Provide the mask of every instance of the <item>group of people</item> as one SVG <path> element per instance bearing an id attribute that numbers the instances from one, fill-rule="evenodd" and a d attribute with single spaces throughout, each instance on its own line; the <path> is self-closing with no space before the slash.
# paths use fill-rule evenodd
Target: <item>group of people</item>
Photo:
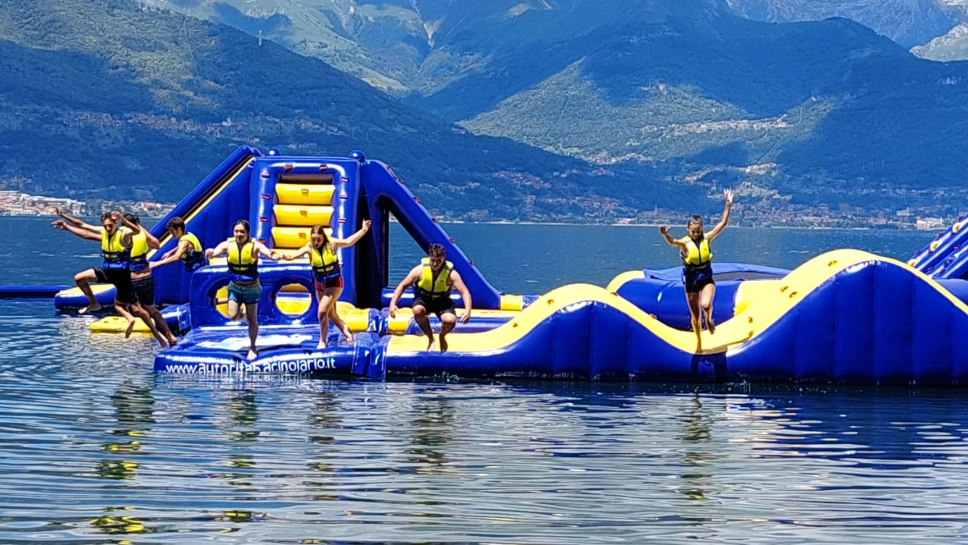
<path id="1" fill-rule="evenodd" d="M 213 248 L 204 250 L 196 236 L 186 230 L 185 221 L 179 217 L 172 218 L 166 226 L 169 234 L 180 242 L 158 261 L 147 261 L 149 250 L 160 248 L 160 243 L 147 229 L 143 229 L 137 216 L 112 211 L 102 214 L 100 228 L 65 214 L 55 206 L 54 211 L 61 218 L 51 223 L 55 228 L 68 231 L 81 238 L 101 242 L 102 266 L 79 272 L 75 277 L 76 284 L 90 303 L 78 311 L 83 315 L 102 309 L 89 284 L 93 282 L 112 284 L 116 289 L 114 309 L 128 321 L 124 336 L 130 336 L 137 316 L 145 323 L 162 346 L 173 346 L 178 342 L 154 303 L 154 280 L 150 274 L 153 268 L 181 261 L 188 273 L 202 267 L 213 257 L 225 256 L 229 272 L 227 307 L 229 320 L 246 321 L 250 343 L 247 359 L 257 358 L 258 306 L 262 292 L 258 268 L 261 257 L 273 260 L 292 260 L 308 256 L 312 270 L 314 289 L 318 304 L 317 316 L 320 330 L 319 350 L 327 346 L 327 333 L 331 321 L 350 343 L 354 337 L 335 309 L 344 285 L 336 250 L 354 245 L 369 231 L 372 222 L 365 220 L 360 229 L 345 239 L 331 238 L 322 224 L 312 227 L 309 243 L 292 253 L 272 250 L 250 236 L 250 224 L 245 220 L 238 220 L 233 227 L 233 236 Z M 455 288 L 463 299 L 465 310 L 461 320 L 465 324 L 471 317 L 472 298 L 452 263 L 447 261 L 443 245 L 432 244 L 425 259 L 409 273 L 397 287 L 390 302 L 390 315 L 395 317 L 399 300 L 406 288 L 413 284 L 415 293 L 412 309 L 416 323 L 429 338 L 428 351 L 434 348 L 434 339 L 428 313 L 436 314 L 441 320 L 440 350 L 447 351 L 446 335 L 457 325 L 455 306 L 450 296 Z"/>
<path id="2" fill-rule="evenodd" d="M 115 211 L 102 213 L 100 226 L 91 225 L 68 215 L 55 206 L 54 211 L 61 218 L 51 223 L 55 228 L 68 231 L 81 238 L 101 242 L 102 266 L 81 271 L 75 275 L 75 281 L 90 303 L 79 311 L 83 315 L 101 309 L 90 285 L 94 281 L 116 286 L 114 306 L 117 313 L 128 320 L 125 335 L 130 337 L 136 318 L 141 318 L 162 346 L 173 346 L 178 342 L 155 303 L 155 285 L 151 270 L 180 260 L 189 273 L 205 265 L 210 258 L 225 255 L 229 273 L 227 308 L 229 320 L 246 321 L 250 343 L 247 359 L 257 358 L 258 306 L 262 292 L 258 268 L 261 257 L 273 260 L 292 260 L 308 256 L 312 270 L 320 337 L 317 348 L 325 348 L 330 321 L 351 342 L 353 335 L 335 308 L 344 285 L 336 249 L 354 246 L 369 230 L 372 222 L 365 220 L 360 229 L 345 239 L 331 238 L 322 224 L 312 227 L 309 243 L 293 252 L 277 252 L 251 237 L 249 223 L 241 218 L 233 225 L 233 236 L 210 249 L 203 250 L 198 238 L 186 230 L 185 221 L 179 217 L 172 218 L 166 226 L 169 234 L 180 242 L 157 262 L 146 259 L 150 250 L 161 248 L 158 239 L 141 226 L 138 216 Z M 427 256 L 397 285 L 389 303 L 389 315 L 395 318 L 400 299 L 407 287 L 413 286 L 414 296 L 411 308 L 416 322 L 428 339 L 428 352 L 436 346 L 428 314 L 434 314 L 440 319 L 439 348 L 444 353 L 448 348 L 446 337 L 457 325 L 456 307 L 450 293 L 456 289 L 465 305 L 461 323 L 466 323 L 471 318 L 472 296 L 440 244 L 430 244 Z M 679 249 L 683 265 L 683 278 L 692 327 L 697 339 L 697 350 L 701 350 L 701 330 L 704 323 L 710 334 L 716 333 L 711 309 L 715 292 L 710 244 L 727 226 L 733 198 L 732 190 L 724 191 L 725 207 L 719 223 L 706 234 L 701 216 L 693 215 L 687 223 L 687 236 L 674 239 L 664 224 L 658 228 L 667 243 Z"/>
<path id="3" fill-rule="evenodd" d="M 147 258 L 149 251 L 160 247 L 159 241 L 146 229 L 142 229 L 138 216 L 131 214 L 123 215 L 118 211 L 102 213 L 100 220 L 101 226 L 94 226 L 64 213 L 55 206 L 54 211 L 61 218 L 51 223 L 55 228 L 68 231 L 83 239 L 101 242 L 102 266 L 81 271 L 75 275 L 74 280 L 81 291 L 87 297 L 89 304 L 78 311 L 83 314 L 99 311 L 101 307 L 94 294 L 90 284 L 96 282 L 112 284 L 116 289 L 114 307 L 118 314 L 128 320 L 124 335 L 129 337 L 135 326 L 135 318 L 141 318 L 162 346 L 174 345 L 178 342 L 155 303 L 155 285 L 151 270 L 156 263 L 150 263 Z"/>

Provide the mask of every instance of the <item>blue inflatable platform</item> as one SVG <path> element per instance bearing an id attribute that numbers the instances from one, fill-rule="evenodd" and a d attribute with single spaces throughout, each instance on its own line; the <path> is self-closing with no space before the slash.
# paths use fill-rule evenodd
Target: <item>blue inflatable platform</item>
<path id="1" fill-rule="evenodd" d="M 246 324 L 230 323 L 219 303 L 228 282 L 226 266 L 217 262 L 190 274 L 177 264 L 155 269 L 159 302 L 183 308 L 180 320 L 191 330 L 177 346 L 157 353 L 155 371 L 176 374 L 286 373 L 376 379 L 395 377 L 542 378 L 581 380 L 810 383 L 962 386 L 968 381 L 968 347 L 961 333 L 968 324 L 968 229 L 962 229 L 963 217 L 905 263 L 847 248 L 818 256 L 792 271 L 745 264 L 716 264 L 715 332 L 691 333 L 679 269 L 634 271 L 617 276 L 607 287 L 579 284 L 564 286 L 541 296 L 509 296 L 494 289 L 390 168 L 355 151 L 350 157 L 289 157 L 244 147 L 236 151 L 175 208 L 170 216 L 181 216 L 206 248 L 226 240 L 236 219 L 246 218 L 253 227 L 253 236 L 274 249 L 291 250 L 305 245 L 312 225 L 327 225 L 335 237 L 346 238 L 368 219 L 372 230 L 352 247 L 339 249 L 345 286 L 339 311 L 356 335 L 348 342 L 331 327 L 328 348 L 317 350 L 316 310 L 308 262 L 260 264 L 259 357 L 247 362 Z M 475 316 L 448 336 L 449 351 L 431 351 L 408 315 L 390 318 L 385 309 L 392 286 L 388 286 L 389 224 L 391 213 L 420 247 L 441 243 L 474 297 Z M 154 230 L 163 245 L 149 260 L 175 246 L 163 230 L 167 217 Z M 70 289 L 54 297 L 59 309 L 79 304 Z"/>

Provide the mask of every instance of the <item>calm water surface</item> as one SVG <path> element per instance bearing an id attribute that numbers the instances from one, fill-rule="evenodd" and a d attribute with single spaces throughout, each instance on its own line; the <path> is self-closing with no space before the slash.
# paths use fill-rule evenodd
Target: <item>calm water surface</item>
<path id="1" fill-rule="evenodd" d="M 90 333 L 89 318 L 57 316 L 49 301 L 0 303 L 0 543 L 293 543 L 397 542 L 406 543 L 685 543 L 968 543 L 968 398 L 954 390 L 810 389 L 731 385 L 719 387 L 533 382 L 328 382 L 281 376 L 219 379 L 157 376 L 150 372 L 155 347 L 146 336 L 125 341 L 116 335 Z M 603 284 L 626 269 L 674 267 L 677 257 L 652 228 L 491 225 L 453 225 L 447 229 L 498 289 L 534 295 L 570 281 Z M 932 234 L 888 231 L 807 231 L 730 229 L 716 243 L 717 259 L 792 267 L 825 250 L 851 246 L 906 260 Z M 53 231 L 45 221 L 0 218 L 0 266 L 6 283 L 68 283 L 73 271 L 96 264 L 96 246 Z M 396 279 L 420 256 L 416 246 L 405 240 L 392 249 Z"/>

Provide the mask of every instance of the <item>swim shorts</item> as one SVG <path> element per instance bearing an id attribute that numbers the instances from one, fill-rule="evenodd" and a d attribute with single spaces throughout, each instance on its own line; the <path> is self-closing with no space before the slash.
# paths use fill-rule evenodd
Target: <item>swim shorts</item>
<path id="1" fill-rule="evenodd" d="M 324 283 L 317 280 L 314 281 L 315 290 L 321 292 L 328 288 L 341 288 L 344 286 L 342 276 L 338 276 L 332 278 L 326 279 Z"/>
<path id="2" fill-rule="evenodd" d="M 423 298 L 419 296 L 415 296 L 411 307 L 422 306 L 426 309 L 428 313 L 432 313 L 439 317 L 444 313 L 456 314 L 454 301 L 448 296 L 433 298 Z"/>
<path id="3" fill-rule="evenodd" d="M 132 279 L 131 282 L 138 301 L 143 305 L 148 306 L 154 305 L 155 297 L 155 282 L 153 276 L 149 275 L 148 276 Z"/>
<path id="4" fill-rule="evenodd" d="M 262 285 L 257 281 L 249 284 L 243 284 L 232 282 L 228 283 L 228 296 L 229 300 L 235 301 L 241 304 L 245 304 L 249 305 L 258 303 L 261 297 Z"/>
<path id="5" fill-rule="evenodd" d="M 116 289 L 115 301 L 123 305 L 137 303 L 138 300 L 133 288 L 129 269 L 104 269 L 99 267 L 94 269 L 97 281 L 101 283 L 108 283 L 114 285 Z"/>
<path id="6" fill-rule="evenodd" d="M 683 269 L 683 278 L 686 293 L 699 293 L 707 285 L 715 285 L 713 277 L 713 273 L 711 265 L 707 265 L 698 269 L 688 267 Z"/>

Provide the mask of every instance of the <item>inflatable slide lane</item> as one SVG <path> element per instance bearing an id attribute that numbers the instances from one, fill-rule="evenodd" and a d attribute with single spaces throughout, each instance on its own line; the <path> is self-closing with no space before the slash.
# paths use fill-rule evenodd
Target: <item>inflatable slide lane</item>
<path id="1" fill-rule="evenodd" d="M 500 310 L 519 310 L 525 305 L 521 297 L 503 296 L 492 286 L 431 215 L 416 196 L 407 188 L 403 180 L 396 176 L 388 166 L 378 161 L 366 161 L 362 166 L 362 179 L 374 224 L 374 232 L 378 238 L 385 239 L 388 235 L 389 214 L 392 214 L 418 245 L 425 250 L 432 243 L 443 244 L 448 261 L 452 262 L 456 271 L 460 274 L 471 295 L 474 308 Z M 382 291 L 378 307 L 387 307 L 394 286 L 387 286 L 388 280 L 386 276 L 388 255 L 377 256 L 380 262 L 377 268 L 385 273 L 379 283 L 386 288 Z M 409 306 L 413 297 L 408 293 L 401 305 Z M 384 240 L 378 240 L 376 245 L 386 248 Z M 455 293 L 457 305 L 462 305 Z"/>
<path id="2" fill-rule="evenodd" d="M 942 273 L 951 263 L 955 258 L 954 254 L 959 254 L 968 242 L 968 229 L 964 228 L 968 222 L 968 215 L 963 214 L 947 229 L 937 234 L 933 240 L 916 252 L 908 262 L 910 266 L 930 276 L 935 276 Z M 952 276 L 942 276 L 948 278 Z"/>

